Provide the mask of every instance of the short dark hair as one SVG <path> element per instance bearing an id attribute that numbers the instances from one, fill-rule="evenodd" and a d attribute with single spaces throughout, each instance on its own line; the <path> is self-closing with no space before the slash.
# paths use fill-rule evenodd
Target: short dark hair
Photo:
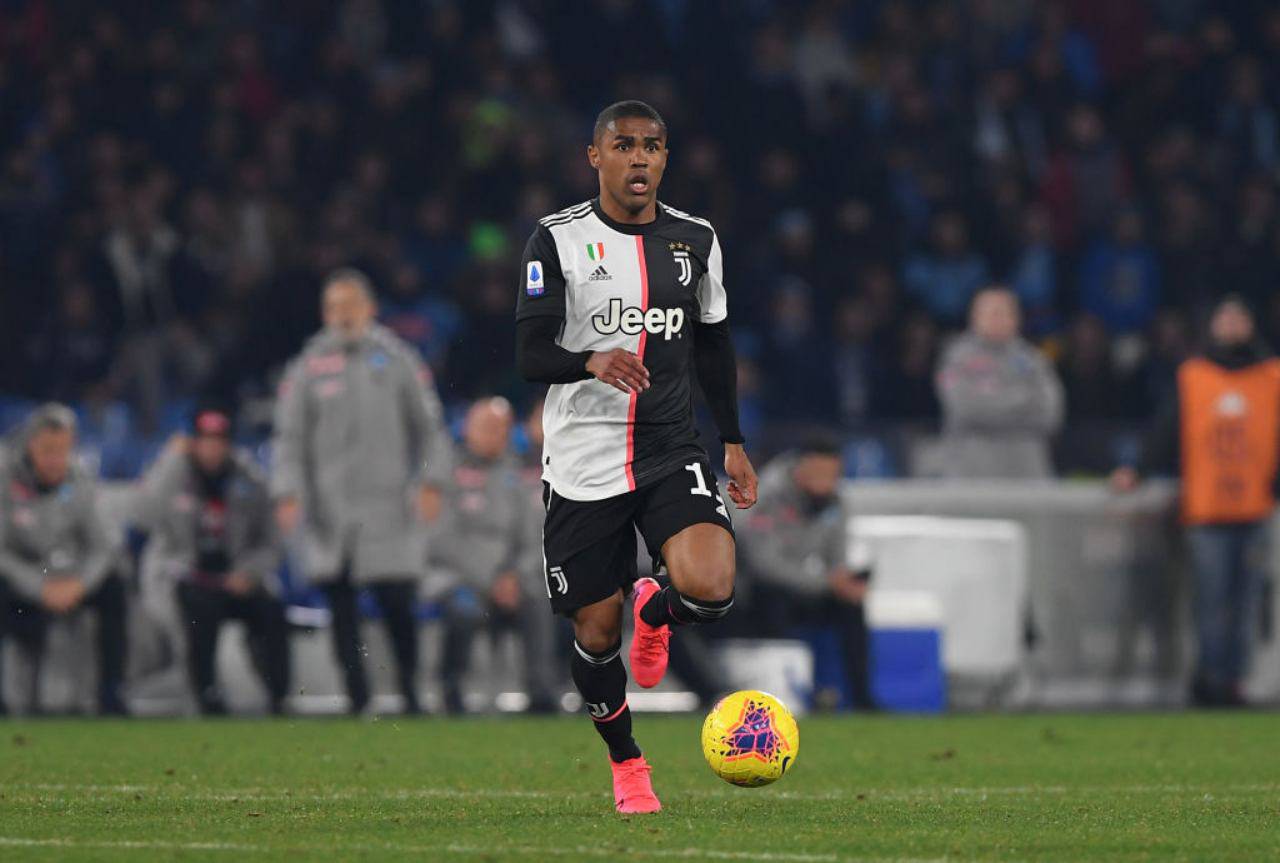
<path id="1" fill-rule="evenodd" d="M 801 441 L 796 451 L 800 456 L 819 456 L 839 458 L 843 458 L 843 441 L 834 433 L 823 430 L 810 431 Z"/>
<path id="2" fill-rule="evenodd" d="M 592 141 L 598 141 L 606 128 L 618 119 L 627 118 L 642 118 L 652 120 L 660 127 L 663 137 L 667 137 L 667 125 L 657 110 L 643 101 L 635 100 L 623 100 L 612 104 L 603 109 L 597 117 L 593 128 Z"/>

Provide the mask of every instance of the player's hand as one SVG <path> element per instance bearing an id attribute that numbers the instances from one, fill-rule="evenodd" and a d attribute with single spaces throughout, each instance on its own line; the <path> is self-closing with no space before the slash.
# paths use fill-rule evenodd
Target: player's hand
<path id="1" fill-rule="evenodd" d="M 625 393 L 640 393 L 648 389 L 650 385 L 649 372 L 637 355 L 624 349 L 619 348 L 608 351 L 592 353 L 586 364 L 586 369 L 597 379 Z"/>
<path id="2" fill-rule="evenodd" d="M 514 612 L 519 606 L 521 595 L 519 580 L 516 573 L 508 571 L 498 576 L 490 590 L 490 598 L 495 606 L 505 611 Z"/>
<path id="3" fill-rule="evenodd" d="M 750 509 L 757 501 L 758 480 L 754 469 L 742 444 L 725 444 L 725 469 L 729 479 L 726 491 L 738 510 Z"/>
<path id="4" fill-rule="evenodd" d="M 300 501 L 295 497 L 287 497 L 280 500 L 276 505 L 275 516 L 278 528 L 282 535 L 287 536 L 293 533 L 299 523 L 301 515 Z"/>
<path id="5" fill-rule="evenodd" d="M 432 524 L 439 518 L 443 508 L 442 494 L 437 487 L 429 485 L 423 485 L 418 492 L 417 500 L 418 514 L 422 521 L 427 524 Z"/>
<path id="6" fill-rule="evenodd" d="M 1138 473 L 1134 468 L 1126 466 L 1122 466 L 1115 469 L 1110 476 L 1110 485 L 1113 490 L 1120 493 L 1127 493 L 1133 491 L 1139 483 L 1140 479 Z"/>
<path id="7" fill-rule="evenodd" d="M 45 608 L 53 614 L 64 614 L 75 608 L 83 599 L 85 592 L 83 583 L 76 577 L 58 577 L 46 580 L 42 586 L 41 601 Z"/>

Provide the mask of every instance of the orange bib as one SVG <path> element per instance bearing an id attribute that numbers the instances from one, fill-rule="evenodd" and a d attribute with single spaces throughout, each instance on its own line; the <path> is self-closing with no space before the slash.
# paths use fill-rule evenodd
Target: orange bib
<path id="1" fill-rule="evenodd" d="M 1239 370 L 1228 370 L 1204 359 L 1196 358 L 1184 362 L 1178 370 L 1182 474 L 1182 516 L 1187 524 L 1247 522 L 1267 518 L 1275 504 L 1273 487 L 1280 448 L 1280 360 L 1270 359 Z"/>

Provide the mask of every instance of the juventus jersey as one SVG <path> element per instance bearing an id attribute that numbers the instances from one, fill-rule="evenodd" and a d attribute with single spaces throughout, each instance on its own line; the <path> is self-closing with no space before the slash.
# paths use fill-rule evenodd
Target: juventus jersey
<path id="1" fill-rule="evenodd" d="M 694 322 L 718 323 L 727 317 L 721 250 L 711 223 L 658 203 L 656 220 L 642 225 L 621 224 L 606 216 L 596 198 L 542 219 L 528 242 L 524 256 L 516 319 L 551 315 L 563 321 L 557 343 L 571 352 L 625 349 L 636 353 L 649 371 L 651 386 L 643 394 L 628 394 L 595 379 L 550 386 L 544 408 L 543 477 L 558 495 L 573 500 L 598 500 L 635 490 L 702 455 L 693 421 L 691 376 Z"/>

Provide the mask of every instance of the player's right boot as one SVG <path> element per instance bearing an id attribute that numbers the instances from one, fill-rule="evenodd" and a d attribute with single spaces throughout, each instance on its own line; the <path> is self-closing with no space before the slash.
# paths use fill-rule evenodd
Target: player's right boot
<path id="1" fill-rule="evenodd" d="M 633 610 L 634 632 L 629 654 L 632 676 L 636 683 L 643 688 L 653 688 L 663 679 L 668 663 L 669 654 L 670 626 L 664 625 L 655 627 L 645 622 L 641 617 L 641 608 L 661 590 L 654 578 L 641 578 L 634 585 Z"/>
<path id="2" fill-rule="evenodd" d="M 650 775 L 651 769 L 642 755 L 622 762 L 610 761 L 613 777 L 615 808 L 619 813 L 628 814 L 655 813 L 661 811 L 661 805 L 653 790 Z"/>

